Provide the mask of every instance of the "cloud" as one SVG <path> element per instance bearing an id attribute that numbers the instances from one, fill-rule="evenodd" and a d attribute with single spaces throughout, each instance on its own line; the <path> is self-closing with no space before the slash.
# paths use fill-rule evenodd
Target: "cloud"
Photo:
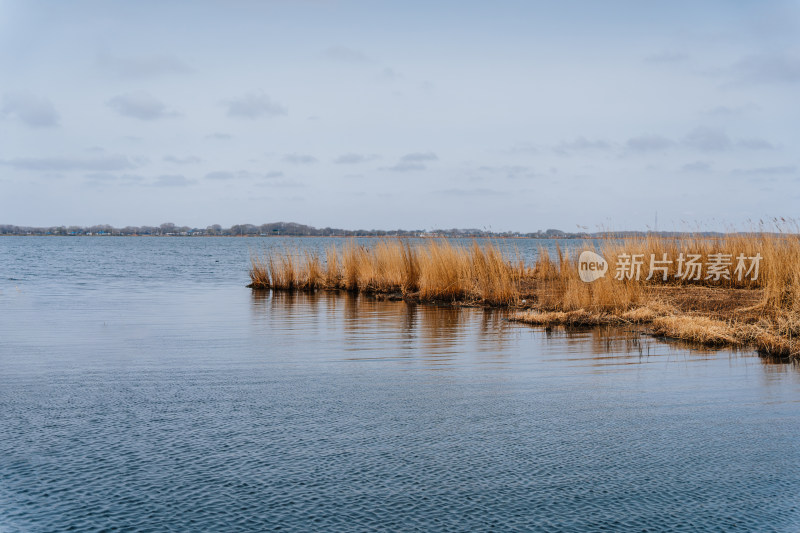
<path id="1" fill-rule="evenodd" d="M 776 148 L 773 144 L 761 138 L 749 138 L 733 140 L 727 134 L 720 130 L 706 127 L 698 127 L 687 134 L 683 141 L 684 145 L 690 148 L 706 152 L 725 151 L 734 148 L 753 150 L 767 150 Z"/>
<path id="2" fill-rule="evenodd" d="M 688 133 L 683 142 L 687 146 L 694 149 L 702 151 L 724 151 L 729 149 L 734 145 L 729 136 L 720 130 L 704 127 L 698 127 Z"/>
<path id="3" fill-rule="evenodd" d="M 702 161 L 696 161 L 694 162 L 685 164 L 681 167 L 681 171 L 687 173 L 695 173 L 693 172 L 702 173 L 708 172 L 711 170 L 711 166 L 709 163 Z"/>
<path id="4" fill-rule="evenodd" d="M 452 196 L 501 196 L 509 194 L 507 193 L 491 189 L 483 188 L 466 189 L 458 188 L 450 188 L 436 191 L 437 194 Z"/>
<path id="5" fill-rule="evenodd" d="M 526 178 L 530 178 L 537 177 L 537 175 L 531 167 L 519 165 L 507 165 L 503 166 L 482 166 L 478 167 L 478 171 L 500 174 L 509 179 Z"/>
<path id="6" fill-rule="evenodd" d="M 740 175 L 775 175 L 796 174 L 798 171 L 798 167 L 793 165 L 786 165 L 784 166 L 776 166 L 762 167 L 743 169 L 736 169 L 732 171 L 733 174 Z"/>
<path id="7" fill-rule="evenodd" d="M 370 63 L 372 60 L 367 56 L 361 52 L 341 45 L 335 45 L 337 46 L 332 46 L 323 51 L 322 55 L 325 58 L 332 61 L 344 63 L 357 64 Z"/>
<path id="8" fill-rule="evenodd" d="M 380 171 L 381 170 L 391 171 L 396 172 L 407 172 L 424 170 L 427 168 L 426 165 L 418 163 L 401 162 L 389 167 L 381 167 Z"/>
<path id="9" fill-rule="evenodd" d="M 154 186 L 163 187 L 182 187 L 191 185 L 195 183 L 195 181 L 189 179 L 182 175 L 159 175 L 153 184 Z"/>
<path id="10" fill-rule="evenodd" d="M 439 160 L 438 156 L 432 152 L 415 152 L 406 154 L 399 158 L 398 164 L 388 167 L 381 167 L 380 170 L 396 172 L 409 172 L 425 170 L 427 167 L 425 163 Z"/>
<path id="11" fill-rule="evenodd" d="M 179 165 L 196 164 L 202 162 L 201 158 L 195 156 L 179 157 L 168 155 L 163 157 L 163 161 Z"/>
<path id="12" fill-rule="evenodd" d="M 205 179 L 218 180 L 231 180 L 241 176 L 236 172 L 220 171 L 216 171 L 205 174 Z"/>
<path id="13" fill-rule="evenodd" d="M 379 81 L 390 82 L 399 80 L 404 76 L 390 67 L 386 67 L 379 73 L 377 77 Z"/>
<path id="14" fill-rule="evenodd" d="M 334 163 L 339 164 L 357 164 L 371 161 L 380 157 L 374 154 L 366 155 L 354 153 L 347 153 L 341 155 L 334 160 Z"/>
<path id="15" fill-rule="evenodd" d="M 140 182 L 144 180 L 143 176 L 131 174 L 116 174 L 101 172 L 96 173 L 90 173 L 85 175 L 86 179 L 93 182 L 100 182 L 121 181 L 130 184 Z"/>
<path id="16" fill-rule="evenodd" d="M 107 102 L 107 105 L 116 111 L 121 115 L 128 117 L 146 121 L 177 117 L 179 114 L 170 110 L 160 101 L 148 93 L 143 91 L 137 91 L 116 96 Z"/>
<path id="17" fill-rule="evenodd" d="M 295 188 L 302 188 L 306 186 L 301 182 L 293 180 L 285 180 L 272 180 L 260 181 L 253 184 L 257 187 L 282 188 L 288 189 Z"/>
<path id="18" fill-rule="evenodd" d="M 757 138 L 748 138 L 746 139 L 740 139 L 736 141 L 736 146 L 738 147 L 755 150 L 768 150 L 776 148 L 773 144 L 763 139 Z"/>
<path id="19" fill-rule="evenodd" d="M 540 151 L 538 147 L 531 143 L 518 143 L 513 146 L 507 150 L 504 151 L 504 153 L 515 155 L 522 154 L 538 154 Z"/>
<path id="20" fill-rule="evenodd" d="M 731 69 L 734 76 L 738 82 L 755 84 L 766 83 L 795 83 L 800 82 L 800 56 L 786 53 L 771 53 L 747 56 L 738 61 Z"/>
<path id="21" fill-rule="evenodd" d="M 662 151 L 675 145 L 675 142 L 663 136 L 646 134 L 628 139 L 626 143 L 626 147 L 629 151 L 636 152 L 642 152 Z"/>
<path id="22" fill-rule="evenodd" d="M 611 147 L 610 143 L 602 140 L 589 140 L 582 136 L 570 141 L 563 141 L 553 149 L 555 152 L 563 155 L 567 155 L 571 152 L 582 151 L 604 151 L 610 149 Z"/>
<path id="23" fill-rule="evenodd" d="M 286 107 L 270 99 L 270 97 L 261 92 L 253 92 L 245 94 L 241 97 L 228 100 L 223 103 L 227 106 L 227 116 L 234 118 L 255 119 L 265 117 L 274 117 L 287 115 L 287 111 Z"/>
<path id="24" fill-rule="evenodd" d="M 229 134 L 216 132 L 206 136 L 207 139 L 218 140 L 232 140 L 233 136 Z"/>
<path id="25" fill-rule="evenodd" d="M 216 180 L 250 179 L 253 178 L 264 178 L 269 179 L 283 177 L 283 172 L 268 172 L 264 174 L 255 173 L 243 170 L 237 171 L 215 171 L 207 173 L 204 177 L 205 179 Z"/>
<path id="26" fill-rule="evenodd" d="M 96 60 L 96 64 L 99 70 L 113 77 L 123 79 L 135 79 L 135 80 L 156 78 L 168 75 L 179 75 L 191 73 L 192 69 L 175 57 L 163 55 L 159 55 L 139 57 L 118 57 L 107 54 L 99 54 Z"/>
<path id="27" fill-rule="evenodd" d="M 743 115 L 747 113 L 762 110 L 758 105 L 751 103 L 739 106 L 728 106 L 722 105 L 711 108 L 705 114 L 718 117 L 737 116 Z"/>
<path id="28" fill-rule="evenodd" d="M 25 170 L 55 172 L 80 171 L 95 172 L 109 172 L 132 169 L 144 163 L 140 160 L 132 160 L 122 155 L 112 155 L 104 157 L 89 158 L 55 157 L 31 158 L 18 158 L 7 160 L 0 160 L 0 165 L 9 166 L 16 169 Z"/>
<path id="29" fill-rule="evenodd" d="M 46 98 L 27 93 L 6 93 L 3 97 L 3 104 L 0 110 L 0 116 L 5 117 L 14 118 L 33 128 L 45 128 L 58 126 L 60 119 L 59 115 L 51 102 Z"/>
<path id="30" fill-rule="evenodd" d="M 282 180 L 280 181 L 276 181 L 265 183 L 262 185 L 280 188 L 302 188 L 306 186 L 302 182 L 290 180 Z"/>
<path id="31" fill-rule="evenodd" d="M 438 157 L 435 153 L 431 152 L 417 152 L 413 153 L 409 153 L 401 157 L 399 161 L 406 162 L 420 162 L 437 161 Z"/>
<path id="32" fill-rule="evenodd" d="M 662 64 L 665 63 L 672 63 L 683 62 L 689 59 L 689 55 L 685 53 L 672 51 L 664 51 L 649 55 L 644 58 L 645 62 Z"/>
<path id="33" fill-rule="evenodd" d="M 305 154 L 287 154 L 281 159 L 288 163 L 300 165 L 305 164 L 313 164 L 318 161 L 315 157 Z"/>

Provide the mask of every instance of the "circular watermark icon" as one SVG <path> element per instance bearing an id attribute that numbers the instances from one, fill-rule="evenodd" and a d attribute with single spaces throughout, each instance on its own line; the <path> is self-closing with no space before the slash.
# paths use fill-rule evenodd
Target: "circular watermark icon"
<path id="1" fill-rule="evenodd" d="M 579 275 L 582 281 L 589 283 L 601 278 L 604 277 L 608 269 L 608 263 L 602 256 L 594 252 L 586 250 L 588 251 L 583 251 L 579 257 L 578 265 Z"/>

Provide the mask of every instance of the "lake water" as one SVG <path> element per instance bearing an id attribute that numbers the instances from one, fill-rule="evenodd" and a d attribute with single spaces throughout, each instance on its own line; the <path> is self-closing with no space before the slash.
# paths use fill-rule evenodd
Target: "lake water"
<path id="1" fill-rule="evenodd" d="M 706 351 L 621 330 L 547 331 L 506 322 L 504 312 L 414 305 L 346 295 L 255 292 L 245 288 L 250 253 L 271 246 L 324 246 L 330 239 L 42 238 L 0 237 L 0 532 L 77 531 L 650 531 L 799 531 L 800 521 L 800 368 L 767 361 L 750 352 Z M 533 257 L 540 241 L 517 241 L 522 256 Z"/>

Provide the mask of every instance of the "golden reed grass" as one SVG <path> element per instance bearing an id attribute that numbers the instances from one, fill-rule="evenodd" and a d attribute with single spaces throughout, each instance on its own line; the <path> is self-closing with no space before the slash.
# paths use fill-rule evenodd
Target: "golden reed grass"
<path id="1" fill-rule="evenodd" d="M 293 290 L 342 290 L 370 293 L 394 293 L 410 300 L 467 303 L 524 308 L 511 319 L 534 324 L 571 324 L 578 325 L 629 323 L 649 325 L 654 333 L 709 344 L 733 344 L 753 346 L 768 354 L 800 357 L 800 236 L 795 233 L 754 233 L 717 236 L 648 236 L 585 242 L 575 249 L 596 251 L 610 263 L 607 275 L 589 284 L 581 281 L 578 269 L 578 254 L 557 247 L 552 255 L 542 248 L 535 263 L 525 264 L 517 254 L 490 242 L 461 245 L 443 238 L 420 241 L 380 240 L 368 248 L 348 240 L 340 250 L 334 244 L 325 251 L 325 261 L 315 252 L 290 250 L 253 257 L 250 271 L 251 287 Z M 679 255 L 700 255 L 705 262 L 712 253 L 730 255 L 730 279 L 685 279 L 677 273 Z M 640 279 L 615 279 L 615 260 L 622 254 L 641 255 L 644 260 Z M 739 254 L 749 257 L 761 256 L 758 279 L 733 274 Z M 646 280 L 651 254 L 657 261 L 665 258 L 673 261 L 666 266 L 666 280 L 661 272 Z M 713 296 L 721 302 L 713 312 L 703 310 L 704 300 Z"/>
<path id="2" fill-rule="evenodd" d="M 519 299 L 521 281 L 524 275 L 524 263 L 520 260 L 512 261 L 494 244 L 464 246 L 455 244 L 447 240 L 430 240 L 419 246 L 397 240 L 381 240 L 373 247 L 367 248 L 352 241 L 347 242 L 340 252 L 335 245 L 327 249 L 325 265 L 321 263 L 318 255 L 310 251 L 287 250 L 262 257 L 254 256 L 251 261 L 251 287 L 295 290 L 331 289 L 373 293 L 399 293 L 405 296 L 427 301 L 477 302 L 492 305 L 515 305 Z"/>

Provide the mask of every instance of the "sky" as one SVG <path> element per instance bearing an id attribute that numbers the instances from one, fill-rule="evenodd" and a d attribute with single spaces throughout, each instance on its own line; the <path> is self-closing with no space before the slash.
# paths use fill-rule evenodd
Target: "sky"
<path id="1" fill-rule="evenodd" d="M 156 225 L 166 222 L 195 227 L 283 221 L 351 229 L 477 228 L 498 231 L 653 229 L 665 230 L 750 229 L 761 220 L 797 217 L 800 191 L 800 2 L 752 0 L 644 2 L 638 1 L 357 2 L 343 1 L 77 1 L 0 0 L 0 225 Z"/>

